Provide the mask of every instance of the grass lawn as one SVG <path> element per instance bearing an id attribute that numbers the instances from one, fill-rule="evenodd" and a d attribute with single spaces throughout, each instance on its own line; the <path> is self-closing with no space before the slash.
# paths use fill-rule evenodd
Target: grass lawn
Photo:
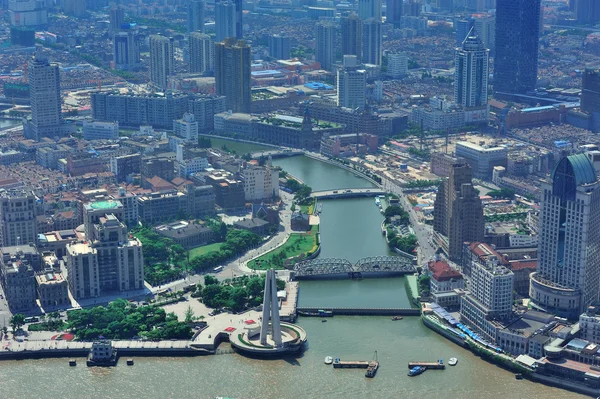
<path id="1" fill-rule="evenodd" d="M 219 251 L 222 244 L 223 243 L 215 243 L 207 245 L 198 247 L 197 247 L 190 250 L 190 259 L 207 254 L 211 252 L 215 252 Z"/>
<path id="2" fill-rule="evenodd" d="M 248 262 L 248 267 L 252 269 L 265 270 L 269 268 L 280 269 L 284 269 L 284 263 L 285 259 L 316 250 L 317 246 L 317 237 L 316 235 L 317 229 L 313 228 L 311 232 L 305 234 L 299 233 L 292 233 L 285 244 L 263 255 L 258 258 Z"/>

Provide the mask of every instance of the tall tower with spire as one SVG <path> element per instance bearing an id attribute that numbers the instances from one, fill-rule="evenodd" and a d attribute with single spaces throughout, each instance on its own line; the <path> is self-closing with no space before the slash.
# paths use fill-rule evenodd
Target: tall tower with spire
<path id="1" fill-rule="evenodd" d="M 282 346 L 281 324 L 280 322 L 275 272 L 273 269 L 269 269 L 266 274 L 263 304 L 262 322 L 260 336 L 260 341 L 261 345 L 266 345 L 271 344 L 267 341 L 269 334 L 274 345 L 274 346 L 278 348 Z M 271 328 L 269 328 L 269 322 L 270 320 Z"/>
<path id="2" fill-rule="evenodd" d="M 489 50 L 485 48 L 474 28 L 472 28 L 462 43 L 461 47 L 456 48 L 455 59 L 454 102 L 466 108 L 486 106 L 488 101 L 487 97 L 488 75 Z"/>

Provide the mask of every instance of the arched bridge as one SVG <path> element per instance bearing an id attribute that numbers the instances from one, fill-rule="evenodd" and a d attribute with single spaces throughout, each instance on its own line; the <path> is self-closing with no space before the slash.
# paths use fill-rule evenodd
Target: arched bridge
<path id="1" fill-rule="evenodd" d="M 319 191 L 313 191 L 310 195 L 312 198 L 325 199 L 346 198 L 359 197 L 371 197 L 380 195 L 384 195 L 386 193 L 384 190 L 377 188 L 360 188 L 346 189 L 342 188 L 342 189 Z"/>
<path id="2" fill-rule="evenodd" d="M 354 265 L 349 261 L 345 259 L 333 258 L 320 258 L 299 262 L 295 264 L 293 271 L 294 278 L 299 279 L 304 279 L 330 277 L 344 277 L 355 278 L 414 273 L 416 270 L 412 259 L 404 256 L 374 256 L 362 258 Z"/>

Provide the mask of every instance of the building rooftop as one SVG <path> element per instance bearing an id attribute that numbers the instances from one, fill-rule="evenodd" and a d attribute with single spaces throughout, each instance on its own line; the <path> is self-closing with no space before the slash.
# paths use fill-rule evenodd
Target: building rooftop
<path id="1" fill-rule="evenodd" d="M 105 201 L 100 201 L 87 204 L 85 206 L 92 209 L 99 210 L 112 209 L 122 207 L 122 204 L 118 201 L 109 200 Z"/>
<path id="2" fill-rule="evenodd" d="M 428 267 L 432 274 L 433 278 L 437 281 L 447 281 L 453 279 L 462 279 L 463 277 L 461 273 L 451 268 L 447 262 L 443 261 L 436 261 L 432 262 L 429 262 Z"/>
<path id="3" fill-rule="evenodd" d="M 575 177 L 577 186 L 595 183 L 597 179 L 595 169 L 589 158 L 584 154 L 577 154 L 563 158 L 555 168 L 552 174 L 552 180 L 554 180 L 557 172 L 562 169 L 561 167 L 563 163 L 567 162 L 570 166 L 570 168 Z"/>

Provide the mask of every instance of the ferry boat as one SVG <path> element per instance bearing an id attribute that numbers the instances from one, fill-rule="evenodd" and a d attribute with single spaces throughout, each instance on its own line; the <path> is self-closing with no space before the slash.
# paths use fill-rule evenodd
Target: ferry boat
<path id="1" fill-rule="evenodd" d="M 329 365 L 333 363 L 333 358 L 330 356 L 326 356 L 324 362 L 325 364 Z"/>
<path id="2" fill-rule="evenodd" d="M 458 360 L 457 358 L 453 357 L 449 359 L 448 364 L 451 366 L 455 366 L 457 364 Z"/>
<path id="3" fill-rule="evenodd" d="M 314 311 L 300 311 L 302 310 L 297 311 L 298 314 L 302 316 L 311 316 L 316 317 L 314 316 L 323 317 L 333 317 L 333 312 L 331 311 L 319 309 L 320 310 Z"/>
<path id="4" fill-rule="evenodd" d="M 90 350 L 87 361 L 87 366 L 92 367 L 96 366 L 105 367 L 116 366 L 117 360 L 117 350 L 112 347 L 112 342 L 107 340 L 105 341 L 94 341 Z"/>
<path id="5" fill-rule="evenodd" d="M 413 368 L 408 372 L 408 376 L 416 376 L 426 371 L 426 368 L 421 366 L 417 366 Z"/>

